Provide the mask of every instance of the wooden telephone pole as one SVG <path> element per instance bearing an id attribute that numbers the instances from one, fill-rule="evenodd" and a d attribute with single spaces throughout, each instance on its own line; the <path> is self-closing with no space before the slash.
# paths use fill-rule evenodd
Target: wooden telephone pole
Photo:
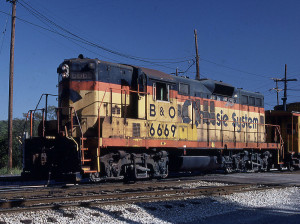
<path id="1" fill-rule="evenodd" d="M 287 95 L 287 82 L 290 81 L 297 81 L 297 79 L 287 79 L 287 66 L 285 63 L 285 77 L 282 81 L 284 82 L 284 97 L 282 98 L 283 102 L 284 111 L 288 110 L 287 109 L 286 107 Z"/>
<path id="2" fill-rule="evenodd" d="M 11 170 L 12 168 L 12 140 L 13 120 L 13 84 L 14 64 L 14 53 L 15 33 L 15 29 L 16 9 L 16 1 L 18 0 L 8 0 L 6 1 L 12 3 L 12 15 L 11 34 L 10 57 L 9 79 L 9 99 L 8 118 L 8 158 L 9 156 L 8 163 L 8 169 Z"/>
<path id="3" fill-rule="evenodd" d="M 269 89 L 271 90 L 269 91 L 274 90 L 275 90 L 277 94 L 277 105 L 279 105 L 279 92 L 283 90 L 284 89 L 279 89 L 278 87 L 278 83 L 281 79 L 276 78 L 272 78 L 271 77 L 272 81 L 273 79 L 276 84 L 276 88 Z"/>
<path id="4" fill-rule="evenodd" d="M 195 29 L 194 31 L 195 41 L 196 57 L 196 80 L 200 80 L 200 76 L 199 63 L 199 57 L 198 50 L 197 35 L 197 30 Z"/>

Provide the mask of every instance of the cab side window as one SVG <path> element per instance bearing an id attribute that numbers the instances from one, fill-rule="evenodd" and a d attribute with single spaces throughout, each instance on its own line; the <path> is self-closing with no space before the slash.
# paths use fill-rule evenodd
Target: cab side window
<path id="1" fill-rule="evenodd" d="M 154 83 L 153 84 L 153 98 L 154 100 L 165 101 L 169 101 L 169 88 L 170 88 L 169 84 L 164 83 L 160 82 L 156 82 Z"/>

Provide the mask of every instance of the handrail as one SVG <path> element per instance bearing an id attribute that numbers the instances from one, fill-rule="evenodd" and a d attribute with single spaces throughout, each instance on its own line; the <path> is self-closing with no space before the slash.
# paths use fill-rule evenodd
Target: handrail
<path id="1" fill-rule="evenodd" d="M 98 111 L 98 139 L 100 139 L 100 128 L 101 130 L 100 121 L 100 109 L 104 100 L 104 98 L 106 94 L 108 88 L 107 88 L 104 93 L 103 98 L 102 96 L 102 100 L 99 106 Z"/>
<path id="2" fill-rule="evenodd" d="M 48 94 L 42 93 L 44 94 L 41 94 L 40 98 L 34 110 L 33 110 L 35 114 L 36 110 L 40 110 L 41 109 L 37 109 L 41 101 L 43 96 L 46 96 L 46 102 L 45 111 L 47 111 L 47 100 L 48 96 L 57 96 L 59 95 L 52 94 Z M 47 121 L 47 116 L 46 119 Z"/>
<path id="3" fill-rule="evenodd" d="M 280 143 L 281 147 L 280 148 L 280 152 L 283 159 L 284 157 L 284 152 L 283 154 L 284 148 L 283 150 L 284 145 L 284 142 L 282 136 L 281 137 L 280 126 L 278 125 L 273 125 L 275 126 L 278 133 L 280 137 Z"/>
<path id="4" fill-rule="evenodd" d="M 75 114 L 77 122 L 79 126 L 82 137 L 83 137 L 83 133 L 81 125 L 79 121 L 79 120 L 76 110 L 74 110 L 74 114 Z M 74 107 L 70 107 L 73 108 L 74 109 Z"/>
<path id="5" fill-rule="evenodd" d="M 100 104 L 98 108 L 98 139 L 99 141 L 101 137 L 100 132 L 101 128 L 100 119 L 100 110 L 103 103 L 105 97 L 108 90 L 120 90 L 121 93 L 121 95 L 124 90 L 125 94 L 125 107 L 126 105 L 126 94 L 131 93 L 129 92 L 134 92 L 140 94 L 140 93 L 147 94 L 147 92 L 139 92 L 139 88 L 138 87 L 138 91 L 135 91 L 128 89 L 129 87 L 127 88 L 120 88 L 122 89 L 114 88 L 106 88 L 101 101 L 100 100 Z M 98 156 L 100 156 L 100 145 L 98 141 L 97 157 Z M 97 160 L 98 166 L 98 171 L 100 171 L 100 167 L 99 160 Z M 112 92 L 111 93 L 112 95 Z M 111 103 L 112 105 L 112 102 Z"/>
<path id="6" fill-rule="evenodd" d="M 75 109 L 74 108 L 75 107 L 56 107 L 58 108 L 54 108 L 59 112 L 59 110 L 65 109 L 69 109 L 70 110 L 71 108 L 71 112 L 69 111 L 71 114 L 73 110 L 74 109 L 74 113 L 78 124 L 80 129 L 81 134 L 83 137 L 83 133 L 81 125 L 79 121 L 78 115 Z M 58 126 L 58 133 L 59 131 L 59 124 L 60 118 L 58 114 L 57 118 Z M 73 123 L 73 121 L 70 122 Z"/>
<path id="7" fill-rule="evenodd" d="M 33 137 L 33 133 L 34 121 L 34 116 L 35 112 L 39 110 L 42 111 L 42 115 L 43 129 L 43 136 L 44 138 L 45 126 L 44 118 L 45 120 L 44 113 L 45 109 L 43 108 L 41 109 L 29 110 L 27 113 L 24 124 L 23 129 L 23 134 L 25 131 L 27 122 L 28 120 L 29 115 L 30 117 L 30 137 Z"/>
<path id="8" fill-rule="evenodd" d="M 106 94 L 108 90 L 117 90 L 121 91 L 121 94 L 123 90 L 125 93 L 126 94 L 131 93 L 129 92 L 136 93 L 147 94 L 147 92 L 143 92 L 131 90 L 127 88 L 113 88 L 107 87 L 104 92 L 102 99 L 100 102 L 100 104 L 98 108 L 98 137 L 100 140 L 100 110 L 104 100 Z"/>

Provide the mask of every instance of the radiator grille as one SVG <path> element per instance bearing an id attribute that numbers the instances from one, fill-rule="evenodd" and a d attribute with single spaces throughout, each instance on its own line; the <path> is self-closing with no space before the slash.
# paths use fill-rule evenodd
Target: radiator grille
<path id="1" fill-rule="evenodd" d="M 140 137 L 140 124 L 138 123 L 133 123 L 133 137 Z"/>
<path id="2" fill-rule="evenodd" d="M 120 108 L 117 106 L 113 107 L 112 108 L 112 114 L 120 114 Z"/>

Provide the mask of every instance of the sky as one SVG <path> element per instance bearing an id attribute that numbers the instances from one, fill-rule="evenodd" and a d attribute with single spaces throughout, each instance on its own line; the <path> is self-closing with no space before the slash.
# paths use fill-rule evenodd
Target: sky
<path id="1" fill-rule="evenodd" d="M 200 60 L 200 78 L 207 78 L 227 83 L 239 88 L 265 94 L 265 109 L 272 109 L 276 104 L 276 91 L 269 91 L 276 86 L 272 78 L 284 78 L 284 67 L 287 63 L 287 78 L 300 78 L 300 1 L 296 0 L 180 0 L 95 0 L 84 1 L 80 0 L 18 0 L 16 12 L 17 16 L 16 25 L 13 114 L 14 118 L 21 118 L 23 113 L 35 108 L 42 93 L 57 94 L 57 67 L 65 59 L 74 58 L 81 54 L 90 58 L 98 58 L 102 60 L 146 67 L 159 70 L 168 73 L 174 73 L 177 67 L 186 77 L 195 78 L 195 56 L 194 29 L 197 29 Z M 9 59 L 10 49 L 11 15 L 11 4 L 4 0 L 0 0 L 0 120 L 7 120 L 8 114 Z M 299 82 L 288 82 L 288 103 L 300 101 L 300 93 Z M 51 97 L 50 105 L 57 105 L 56 97 Z M 283 83 L 279 83 L 279 88 L 283 89 Z M 282 90 L 280 97 L 284 96 Z"/>

